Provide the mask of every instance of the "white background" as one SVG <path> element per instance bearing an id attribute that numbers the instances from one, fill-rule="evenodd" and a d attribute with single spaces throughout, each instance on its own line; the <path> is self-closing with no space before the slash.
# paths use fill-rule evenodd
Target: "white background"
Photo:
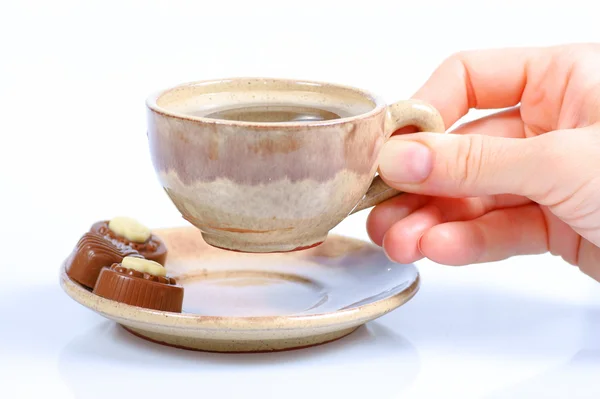
<path id="1" fill-rule="evenodd" d="M 84 1 L 37 1 L 0 2 L 0 250 L 0 397 L 96 397 L 126 389 L 140 389 L 141 397 L 328 397 L 458 397 L 463 398 L 600 397 L 597 377 L 600 372 L 600 286 L 557 258 L 546 256 L 516 258 L 495 264 L 458 268 L 443 267 L 427 261 L 417 263 L 424 279 L 422 289 L 411 302 L 346 339 L 320 348 L 270 355 L 211 355 L 158 347 L 128 336 L 115 326 L 70 300 L 58 287 L 57 268 L 81 234 L 96 220 L 122 214 L 133 216 L 154 227 L 184 224 L 155 178 L 146 147 L 144 99 L 150 92 L 185 81 L 236 76 L 274 76 L 332 81 L 368 89 L 391 101 L 409 97 L 445 57 L 458 50 L 506 46 L 545 45 L 581 41 L 600 41 L 599 15 L 590 1 L 363 1 L 358 3 L 325 1 Z M 364 212 L 346 219 L 335 231 L 366 239 Z M 113 385 L 101 378 L 106 376 L 114 377 Z"/>

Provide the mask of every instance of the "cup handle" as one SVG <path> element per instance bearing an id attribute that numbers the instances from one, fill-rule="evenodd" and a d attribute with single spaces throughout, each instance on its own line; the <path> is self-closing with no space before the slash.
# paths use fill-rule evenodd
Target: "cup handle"
<path id="1" fill-rule="evenodd" d="M 394 103 L 388 107 L 385 129 L 387 139 L 397 130 L 409 126 L 415 126 L 422 132 L 426 132 L 445 133 L 445 128 L 444 121 L 440 114 L 434 107 L 427 103 L 419 100 L 407 100 Z M 380 176 L 376 176 L 373 180 L 367 192 L 350 214 L 369 208 L 398 195 L 403 193 L 387 185 Z"/>

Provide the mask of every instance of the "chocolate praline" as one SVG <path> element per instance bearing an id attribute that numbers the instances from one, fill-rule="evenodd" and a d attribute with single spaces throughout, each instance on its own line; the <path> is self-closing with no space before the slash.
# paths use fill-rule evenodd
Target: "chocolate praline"
<path id="1" fill-rule="evenodd" d="M 140 253 L 145 259 L 152 260 L 164 266 L 167 258 L 167 248 L 164 242 L 154 234 L 151 234 L 149 238 L 145 242 L 139 243 L 131 241 L 122 236 L 118 235 L 109 228 L 109 220 L 95 222 L 91 227 L 90 231 L 97 233 L 112 241 L 115 241 L 131 247 Z"/>
<path id="2" fill-rule="evenodd" d="M 95 294 L 104 298 L 131 305 L 149 309 L 181 313 L 182 307 L 184 290 L 173 278 L 158 276 L 123 267 L 120 263 L 115 263 L 108 268 L 104 268 L 101 272 L 93 291 Z"/>
<path id="3" fill-rule="evenodd" d="M 80 238 L 75 247 L 66 261 L 66 272 L 69 277 L 79 283 L 89 288 L 93 288 L 103 267 L 111 267 L 112 264 L 121 262 L 125 256 L 130 256 L 141 257 L 138 251 L 122 243 L 109 241 L 99 234 L 92 232 L 87 232 Z"/>

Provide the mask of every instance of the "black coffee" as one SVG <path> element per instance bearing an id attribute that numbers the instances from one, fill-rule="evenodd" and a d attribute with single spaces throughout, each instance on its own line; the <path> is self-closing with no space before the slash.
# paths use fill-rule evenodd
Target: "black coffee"
<path id="1" fill-rule="evenodd" d="M 235 121 L 258 122 L 266 123 L 295 122 L 303 122 L 324 121 L 338 119 L 347 116 L 344 112 L 333 112 L 328 110 L 300 105 L 241 105 L 215 112 L 206 113 L 196 112 L 195 115 L 208 118 Z"/>

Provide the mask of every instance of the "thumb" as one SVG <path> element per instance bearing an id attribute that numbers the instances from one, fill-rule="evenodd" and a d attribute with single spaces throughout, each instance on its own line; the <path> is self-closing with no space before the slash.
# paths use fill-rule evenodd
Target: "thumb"
<path id="1" fill-rule="evenodd" d="M 394 136 L 383 146 L 379 159 L 380 175 L 387 184 L 402 191 L 430 195 L 450 197 L 462 197 L 504 194 L 512 194 L 526 196 L 536 201 L 550 195 L 558 188 L 563 192 L 569 192 L 569 186 L 576 187 L 590 173 L 599 173 L 598 152 L 600 148 L 600 137 L 597 126 L 592 132 L 590 128 L 558 131 L 531 138 L 508 138 L 480 135 L 469 135 L 422 133 Z"/>

